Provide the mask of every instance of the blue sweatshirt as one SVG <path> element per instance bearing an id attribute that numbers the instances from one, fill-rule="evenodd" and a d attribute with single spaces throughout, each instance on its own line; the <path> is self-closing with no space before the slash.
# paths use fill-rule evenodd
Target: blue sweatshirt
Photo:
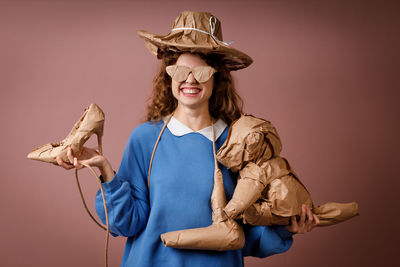
<path id="1" fill-rule="evenodd" d="M 245 247 L 240 250 L 222 251 L 188 250 L 165 247 L 160 238 L 160 234 L 171 231 L 210 226 L 212 222 L 210 198 L 213 186 L 214 161 L 213 156 L 212 142 L 203 134 L 196 132 L 187 133 L 180 136 L 174 135 L 167 127 L 163 132 L 153 160 L 151 174 L 149 191 L 147 185 L 147 180 L 148 169 L 153 148 L 164 121 L 143 123 L 133 130 L 126 145 L 120 167 L 114 178 L 109 182 L 103 184 L 107 204 L 110 227 L 113 234 L 127 237 L 126 245 L 121 266 L 169 266 L 173 267 L 186 266 L 194 267 L 199 266 L 243 266 L 243 256 L 265 257 L 287 251 L 293 242 L 292 235 L 282 226 L 272 226 L 274 227 L 244 225 L 246 240 Z M 237 176 L 220 164 L 219 166 L 223 174 L 225 190 L 228 202 L 232 196 L 236 183 Z M 102 198 L 99 190 L 96 196 L 96 211 L 103 223 L 105 223 L 105 216 Z M 229 127 L 226 127 L 216 140 L 216 149 L 220 148 L 227 138 Z"/>

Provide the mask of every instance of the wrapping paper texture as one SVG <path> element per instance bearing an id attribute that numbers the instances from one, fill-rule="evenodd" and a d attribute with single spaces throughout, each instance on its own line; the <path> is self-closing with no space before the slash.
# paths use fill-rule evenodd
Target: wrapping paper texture
<path id="1" fill-rule="evenodd" d="M 282 148 L 280 138 L 274 126 L 268 121 L 249 115 L 243 115 L 232 123 L 227 139 L 217 154 L 218 161 L 234 172 L 239 172 L 239 179 L 232 198 L 225 208 L 227 215 L 233 218 L 242 218 L 243 222 L 255 225 L 270 225 L 275 224 L 288 225 L 290 217 L 301 213 L 302 204 L 307 205 L 320 220 L 319 226 L 325 226 L 335 224 L 350 219 L 358 214 L 358 204 L 354 202 L 350 203 L 339 203 L 331 202 L 315 207 L 310 194 L 294 172 L 286 159 L 280 156 Z"/>
<path id="2" fill-rule="evenodd" d="M 100 154 L 102 151 L 102 138 L 104 127 L 104 121 L 105 117 L 104 113 L 98 105 L 93 102 L 90 106 L 85 108 L 84 112 L 78 121 L 75 123 L 70 132 L 62 141 L 54 143 L 49 143 L 35 149 L 26 156 L 30 159 L 51 163 L 58 165 L 55 157 L 60 156 L 64 162 L 69 162 L 67 155 L 67 148 L 71 146 L 72 154 L 76 156 L 80 155 L 84 144 L 90 138 L 92 134 L 97 134 L 98 140 L 98 147 Z"/>
<path id="3" fill-rule="evenodd" d="M 168 50 L 176 52 L 199 52 L 205 54 L 212 54 L 219 55 L 223 64 L 230 70 L 236 70 L 244 68 L 250 65 L 253 61 L 248 55 L 234 48 L 227 43 L 223 42 L 221 23 L 215 16 L 207 12 L 184 11 L 177 17 L 172 26 L 172 30 L 167 35 L 153 34 L 145 30 L 138 31 L 138 35 L 143 39 L 145 45 L 150 52 L 160 58 L 162 53 Z M 183 28 L 193 28 L 191 29 L 181 29 Z"/>
<path id="4" fill-rule="evenodd" d="M 224 209 L 228 216 L 234 218 L 238 216 L 240 212 L 244 210 L 257 200 L 262 197 L 262 193 L 264 190 L 266 184 L 262 182 L 262 180 L 266 181 L 265 173 L 261 169 L 261 168 L 254 164 L 248 164 L 240 173 L 240 177 L 237 183 L 237 187 L 242 188 L 242 190 L 235 190 L 232 199 L 229 203 Z M 260 180 L 255 179 L 252 177 L 260 177 Z"/>
<path id="5" fill-rule="evenodd" d="M 199 66 L 194 68 L 190 68 L 186 66 L 175 65 L 171 65 L 166 67 L 166 71 L 172 78 L 173 79 L 178 82 L 182 82 L 186 80 L 190 72 L 192 72 L 195 78 L 198 82 L 203 83 L 209 80 L 211 77 L 216 71 L 215 69 L 209 66 Z"/>
<path id="6" fill-rule="evenodd" d="M 279 155 L 282 149 L 282 148 L 279 136 L 272 124 L 266 121 L 252 117 L 252 120 L 246 119 L 248 117 L 243 117 L 234 122 L 228 136 L 226 141 L 219 150 L 217 154 L 218 161 L 234 172 L 240 171 L 247 163 L 251 162 L 259 164 L 270 159 L 275 155 Z"/>
<path id="7" fill-rule="evenodd" d="M 238 224 L 231 219 L 222 222 L 214 223 L 208 227 L 191 229 L 168 232 L 160 236 L 165 246 L 176 248 L 185 249 L 217 250 L 218 251 L 241 249 L 244 245 L 244 241 L 245 239 L 243 231 Z"/>

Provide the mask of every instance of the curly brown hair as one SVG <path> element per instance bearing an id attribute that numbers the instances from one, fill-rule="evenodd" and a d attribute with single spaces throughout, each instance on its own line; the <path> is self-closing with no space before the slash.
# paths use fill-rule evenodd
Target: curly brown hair
<path id="1" fill-rule="evenodd" d="M 201 53 L 192 53 L 198 55 L 209 65 L 215 68 L 217 71 L 214 75 L 214 86 L 212 94 L 209 100 L 209 111 L 211 116 L 216 119 L 221 119 L 228 124 L 239 118 L 242 113 L 243 101 L 237 93 L 235 89 L 233 80 L 229 70 L 223 64 L 219 55 L 211 54 L 205 55 Z M 166 66 L 175 64 L 178 58 L 183 52 L 175 52 L 167 50 L 168 51 L 161 51 L 157 58 L 161 59 L 160 67 L 153 81 L 153 90 L 148 100 L 147 113 L 147 121 L 156 121 L 173 112 L 176 108 L 178 103 L 172 93 L 171 84 L 171 78 L 166 72 Z"/>

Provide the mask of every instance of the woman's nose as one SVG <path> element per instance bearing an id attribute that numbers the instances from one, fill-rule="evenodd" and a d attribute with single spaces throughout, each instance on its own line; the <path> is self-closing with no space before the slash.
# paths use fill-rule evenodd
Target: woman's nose
<path id="1" fill-rule="evenodd" d="M 186 83 L 190 83 L 192 84 L 197 83 L 197 81 L 194 77 L 193 73 L 191 72 L 190 72 L 186 80 Z"/>

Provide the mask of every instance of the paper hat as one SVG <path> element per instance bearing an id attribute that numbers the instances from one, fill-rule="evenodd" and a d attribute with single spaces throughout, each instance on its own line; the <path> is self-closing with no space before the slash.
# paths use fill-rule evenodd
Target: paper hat
<path id="1" fill-rule="evenodd" d="M 173 25 L 171 32 L 166 35 L 156 35 L 143 30 L 138 31 L 139 36 L 144 40 L 146 46 L 152 54 L 158 56 L 163 50 L 195 52 L 207 54 L 216 54 L 221 56 L 222 63 L 230 70 L 236 70 L 244 68 L 250 65 L 253 61 L 249 56 L 242 52 L 231 47 L 231 43 L 224 42 L 222 38 L 221 22 L 214 16 L 207 12 L 184 11 L 178 16 Z"/>

